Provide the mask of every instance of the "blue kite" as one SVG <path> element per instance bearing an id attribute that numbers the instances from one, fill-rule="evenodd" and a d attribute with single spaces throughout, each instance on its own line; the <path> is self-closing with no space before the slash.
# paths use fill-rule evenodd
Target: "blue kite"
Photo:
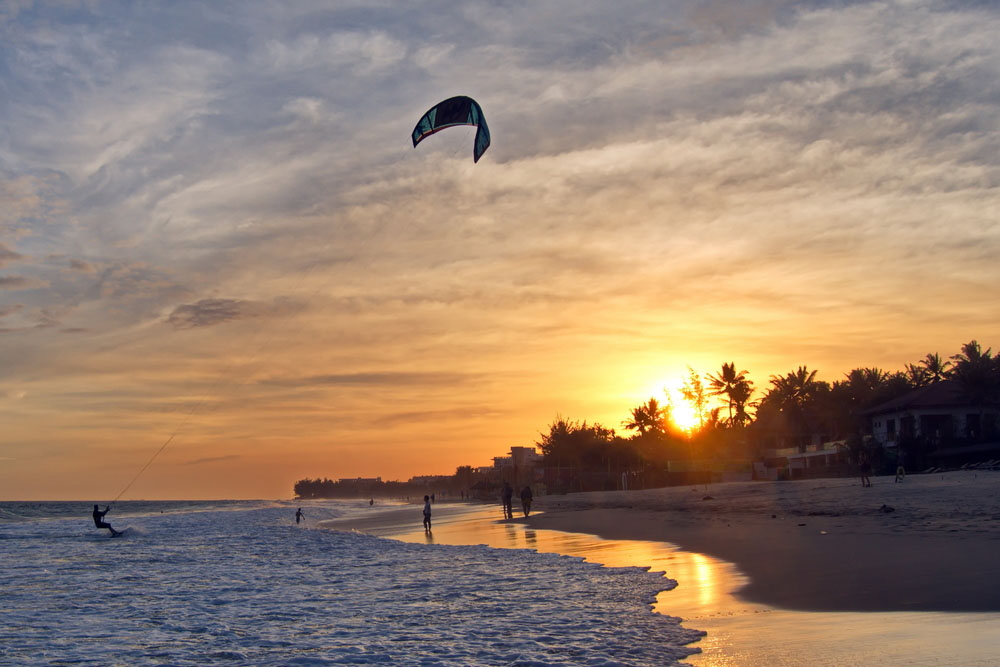
<path id="1" fill-rule="evenodd" d="M 477 127 L 474 145 L 474 163 L 478 161 L 490 144 L 490 134 L 480 105 L 470 97 L 464 96 L 456 96 L 440 102 L 425 113 L 413 130 L 412 139 L 414 147 L 426 137 L 446 128 L 463 125 L 471 125 Z"/>

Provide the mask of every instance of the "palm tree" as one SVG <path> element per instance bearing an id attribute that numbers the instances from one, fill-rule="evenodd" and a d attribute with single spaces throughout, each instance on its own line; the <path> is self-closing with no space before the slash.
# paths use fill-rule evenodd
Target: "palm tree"
<path id="1" fill-rule="evenodd" d="M 751 418 L 745 409 L 751 404 L 749 399 L 755 390 L 752 383 L 748 379 L 744 381 L 736 384 L 729 395 L 730 401 L 736 412 L 731 418 L 731 426 L 746 426 L 750 423 Z"/>
<path id="2" fill-rule="evenodd" d="M 623 427 L 629 430 L 636 430 L 641 435 L 651 432 L 662 432 L 665 414 L 665 409 L 660 406 L 656 398 L 651 397 L 648 402 L 632 409 L 631 414 L 631 419 L 622 422 Z"/>
<path id="3" fill-rule="evenodd" d="M 782 408 L 794 408 L 801 409 L 813 394 L 818 384 L 815 380 L 817 370 L 809 371 L 806 366 L 801 366 L 794 372 L 790 372 L 785 376 L 781 377 L 771 375 L 770 380 L 773 388 L 769 391 L 769 397 L 773 396 Z"/>
<path id="4" fill-rule="evenodd" d="M 979 409 L 979 418 L 982 429 L 984 415 L 986 406 L 1000 403 L 1000 356 L 993 357 L 989 347 L 984 352 L 977 341 L 973 340 L 962 346 L 962 352 L 950 358 L 955 361 L 951 375 L 959 384 L 963 397 Z"/>
<path id="5" fill-rule="evenodd" d="M 752 382 L 746 379 L 747 370 L 735 372 L 735 363 L 723 363 L 721 372 L 716 375 L 708 374 L 711 389 L 710 394 L 714 396 L 726 396 L 729 414 L 728 423 L 731 428 L 734 424 L 734 408 L 741 424 L 746 417 L 745 407 L 753 390 Z"/>
<path id="6" fill-rule="evenodd" d="M 931 373 L 922 365 L 918 365 L 907 363 L 905 375 L 912 388 L 919 388 L 925 386 L 933 382 Z M 923 364 L 923 361 L 919 363 Z"/>
<path id="7" fill-rule="evenodd" d="M 928 353 L 924 359 L 919 362 L 925 371 L 930 383 L 934 383 L 947 378 L 951 375 L 953 364 L 949 361 L 944 361 L 938 353 Z"/>
<path id="8" fill-rule="evenodd" d="M 817 394 L 829 385 L 815 381 L 816 371 L 810 371 L 804 366 L 800 366 L 797 370 L 784 376 L 771 376 L 771 388 L 762 402 L 762 408 L 770 413 L 770 423 L 779 425 L 779 431 L 794 437 L 800 447 L 804 446 L 803 438 L 808 430 L 808 424 Z"/>

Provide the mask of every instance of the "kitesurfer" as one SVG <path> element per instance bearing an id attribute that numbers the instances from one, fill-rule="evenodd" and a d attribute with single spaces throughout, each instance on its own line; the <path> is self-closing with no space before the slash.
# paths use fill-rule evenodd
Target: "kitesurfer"
<path id="1" fill-rule="evenodd" d="M 120 531 L 116 531 L 110 524 L 104 521 L 104 516 L 111 510 L 109 505 L 103 512 L 99 510 L 99 506 L 95 504 L 92 516 L 96 527 L 99 528 L 107 528 L 110 532 L 110 537 L 115 537 L 122 534 Z"/>

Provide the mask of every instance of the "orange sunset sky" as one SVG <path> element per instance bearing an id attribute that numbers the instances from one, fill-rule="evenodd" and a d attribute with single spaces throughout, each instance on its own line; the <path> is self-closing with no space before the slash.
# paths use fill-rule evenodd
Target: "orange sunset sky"
<path id="1" fill-rule="evenodd" d="M 803 363 L 831 382 L 858 365 L 897 370 L 933 351 L 948 357 L 969 340 L 1000 346 L 1000 10 L 986 3 L 885 2 L 719 2 L 381 3 L 172 2 L 0 3 L 0 499 L 111 500 L 170 437 L 169 444 L 123 498 L 287 498 L 297 478 L 451 474 L 458 465 L 486 465 L 513 445 L 532 445 L 556 416 L 619 427 L 631 408 L 681 381 L 688 368 L 712 373 L 731 360 L 761 387 Z M 477 165 L 472 160 L 473 127 L 445 130 L 412 148 L 409 134 L 424 110 L 452 95 L 471 95 L 483 106 L 493 143 Z"/>

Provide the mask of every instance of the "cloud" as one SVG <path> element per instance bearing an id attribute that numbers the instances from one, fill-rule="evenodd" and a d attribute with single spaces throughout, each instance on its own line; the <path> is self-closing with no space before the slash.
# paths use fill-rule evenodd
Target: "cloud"
<path id="1" fill-rule="evenodd" d="M 9 262 L 13 262 L 22 259 L 24 256 L 11 250 L 4 244 L 0 242 L 0 268 Z"/>
<path id="2" fill-rule="evenodd" d="M 230 321 L 251 318 L 285 316 L 300 310 L 302 306 L 291 299 L 277 299 L 269 303 L 227 298 L 210 298 L 200 300 L 194 303 L 177 306 L 166 319 L 166 323 L 178 329 L 183 329 L 212 326 Z"/>
<path id="3" fill-rule="evenodd" d="M 176 307 L 167 318 L 167 323 L 179 329 L 210 326 L 237 319 L 256 316 L 256 306 L 250 302 L 236 299 L 217 299 L 204 299 L 192 304 L 187 304 Z"/>
<path id="4" fill-rule="evenodd" d="M 472 381 L 476 376 L 454 373 L 400 372 L 365 372 L 361 373 L 351 373 L 265 379 L 260 384 L 285 387 L 346 386 L 418 386 L 422 387 L 439 386 L 458 386 Z"/>
<path id="5" fill-rule="evenodd" d="M 10 275 L 6 276 L 0 276 L 0 289 L 19 290 L 24 290 L 37 288 L 45 286 L 45 282 L 36 279 L 15 275 Z"/>
<path id="6" fill-rule="evenodd" d="M 244 457 L 238 455 L 222 455 L 224 456 L 206 457 L 184 462 L 182 465 L 192 466 L 238 460 Z"/>
<path id="7" fill-rule="evenodd" d="M 12 304 L 8 305 L 0 306 L 0 318 L 16 313 L 24 308 L 24 304 Z"/>
<path id="8" fill-rule="evenodd" d="M 372 418 L 371 425 L 385 427 L 397 425 L 409 425 L 421 423 L 450 424 L 479 420 L 489 421 L 502 417 L 505 411 L 495 409 L 493 406 L 479 405 L 446 410 L 407 411 L 395 413 L 381 414 Z"/>

